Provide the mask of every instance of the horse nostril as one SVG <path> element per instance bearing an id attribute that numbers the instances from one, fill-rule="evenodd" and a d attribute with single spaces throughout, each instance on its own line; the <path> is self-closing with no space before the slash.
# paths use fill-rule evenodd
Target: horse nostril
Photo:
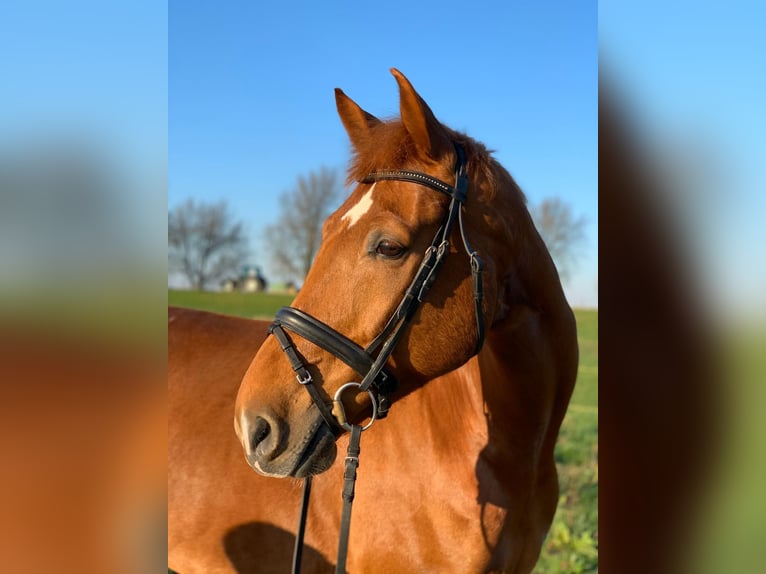
<path id="1" fill-rule="evenodd" d="M 267 420 L 258 416 L 258 419 L 255 423 L 255 427 L 253 430 L 253 446 L 258 446 L 258 443 L 263 442 L 268 437 L 271 430 L 271 426 Z"/>
<path id="2" fill-rule="evenodd" d="M 271 426 L 267 420 L 262 417 L 257 417 L 252 428 L 250 433 L 252 450 L 255 450 L 259 444 L 263 443 L 268 437 L 271 432 Z"/>
<path id="3" fill-rule="evenodd" d="M 261 410 L 257 414 L 250 411 L 241 412 L 235 422 L 235 429 L 243 447 L 246 458 L 251 466 L 259 471 L 275 459 L 279 457 L 284 450 L 288 434 L 285 430 L 285 426 L 279 417 L 268 411 Z"/>
<path id="4" fill-rule="evenodd" d="M 285 445 L 282 443 L 286 436 L 282 429 L 279 419 L 268 414 L 262 414 L 254 417 L 248 426 L 248 435 L 249 445 L 248 458 L 254 461 L 258 461 L 262 465 L 278 457 L 284 449 Z"/>

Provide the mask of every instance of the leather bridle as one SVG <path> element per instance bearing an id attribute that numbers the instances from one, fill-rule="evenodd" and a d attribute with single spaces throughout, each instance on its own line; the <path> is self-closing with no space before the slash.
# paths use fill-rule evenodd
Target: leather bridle
<path id="1" fill-rule="evenodd" d="M 461 146 L 455 144 L 457 159 L 455 171 L 455 186 L 450 185 L 425 173 L 408 170 L 389 170 L 372 172 L 362 179 L 359 183 L 371 183 L 390 180 L 411 182 L 428 187 L 452 198 L 442 224 L 425 252 L 420 266 L 398 306 L 381 331 L 365 349 L 331 327 L 301 310 L 291 307 L 284 307 L 278 311 L 270 329 L 290 362 L 299 383 L 306 389 L 332 433 L 337 437 L 346 429 L 351 433 L 346 460 L 343 495 L 344 502 L 336 574 L 345 572 L 351 505 L 353 500 L 361 432 L 371 426 L 375 420 L 386 416 L 390 407 L 389 395 L 399 384 L 385 366 L 407 326 L 428 293 L 449 251 L 449 236 L 457 222 L 464 248 L 470 259 L 477 330 L 476 354 L 482 348 L 485 334 L 483 309 L 482 261 L 468 242 L 463 221 L 463 206 L 467 198 L 468 182 L 465 152 Z M 286 331 L 295 333 L 341 360 L 363 377 L 361 382 L 347 382 L 336 391 L 331 409 L 314 383 L 313 378 Z M 372 407 L 371 420 L 363 427 L 348 422 L 342 400 L 344 392 L 351 388 L 368 393 Z M 293 562 L 293 573 L 299 572 L 306 513 L 311 485 L 311 476 L 305 478 L 303 500 Z"/>

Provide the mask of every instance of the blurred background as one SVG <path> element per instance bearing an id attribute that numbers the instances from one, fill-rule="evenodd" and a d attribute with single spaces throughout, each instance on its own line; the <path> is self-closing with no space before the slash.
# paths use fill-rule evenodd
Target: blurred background
<path id="1" fill-rule="evenodd" d="M 165 563 L 166 496 L 165 321 L 167 142 L 167 7 L 161 2 L 34 1 L 3 3 L 0 13 L 0 373 L 0 569 L 6 572 L 154 572 Z"/>
<path id="2" fill-rule="evenodd" d="M 599 380 L 601 477 L 600 504 L 600 567 L 609 572 L 758 572 L 763 570 L 766 499 L 760 487 L 766 479 L 766 449 L 763 419 L 766 336 L 766 234 L 761 220 L 766 203 L 762 185 L 766 176 L 763 103 L 766 92 L 762 7 L 748 1 L 717 6 L 687 2 L 613 2 L 599 1 L 599 182 L 601 371 Z"/>

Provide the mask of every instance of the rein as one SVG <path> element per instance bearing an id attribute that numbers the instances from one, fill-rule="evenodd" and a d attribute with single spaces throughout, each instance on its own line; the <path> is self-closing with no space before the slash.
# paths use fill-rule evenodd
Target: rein
<path id="1" fill-rule="evenodd" d="M 449 196 L 451 200 L 444 221 L 424 254 L 421 264 L 398 306 L 381 331 L 365 349 L 334 329 L 303 311 L 292 307 L 284 307 L 278 311 L 269 331 L 276 338 L 291 364 L 298 381 L 309 393 L 324 420 L 336 438 L 346 430 L 351 433 L 345 461 L 344 483 L 342 495 L 343 503 L 336 570 L 336 574 L 345 574 L 351 513 L 359 458 L 361 432 L 366 430 L 378 419 L 386 416 L 390 407 L 389 394 L 397 389 L 398 383 L 393 375 L 386 370 L 385 365 L 410 321 L 427 295 L 449 251 L 449 235 L 457 222 L 463 246 L 470 259 L 477 330 L 476 354 L 481 349 L 486 334 L 482 306 L 483 296 L 482 261 L 467 239 L 463 222 L 463 206 L 467 198 L 468 184 L 465 151 L 455 143 L 457 161 L 454 187 L 424 173 L 407 170 L 376 171 L 363 178 L 359 183 L 371 183 L 387 180 L 405 181 L 422 185 Z M 336 391 L 331 409 L 314 383 L 312 376 L 293 344 L 286 330 L 297 334 L 341 360 L 363 377 L 362 382 L 350 382 L 343 385 Z M 369 394 L 372 407 L 371 420 L 364 426 L 349 424 L 342 399 L 343 393 L 350 388 Z M 293 557 L 292 573 L 299 574 L 312 476 L 308 476 L 304 483 L 301 510 Z"/>

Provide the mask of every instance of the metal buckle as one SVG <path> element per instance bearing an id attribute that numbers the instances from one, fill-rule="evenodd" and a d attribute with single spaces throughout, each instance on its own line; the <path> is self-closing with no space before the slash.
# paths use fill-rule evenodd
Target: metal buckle
<path id="1" fill-rule="evenodd" d="M 437 248 L 429 247 L 431 254 L 435 254 L 432 261 L 429 261 L 429 268 L 428 273 L 425 278 L 418 293 L 417 299 L 420 303 L 424 302 L 426 296 L 433 284 L 436 278 L 436 276 L 445 256 L 448 252 L 449 246 L 449 240 L 443 240 L 438 246 Z M 428 249 L 427 251 L 427 257 L 429 254 Z"/>
<path id="2" fill-rule="evenodd" d="M 351 432 L 352 426 L 348 422 L 342 400 L 342 395 L 345 390 L 352 387 L 361 387 L 361 383 L 355 382 L 350 382 L 343 385 L 337 390 L 333 399 L 333 407 L 332 411 L 342 428 Z M 378 409 L 376 400 L 372 391 L 368 389 L 366 391 L 370 398 L 372 406 L 372 413 L 371 418 L 368 424 L 362 427 L 362 431 L 369 429 L 377 418 Z"/>
<path id="3" fill-rule="evenodd" d="M 478 255 L 476 251 L 472 251 L 469 255 L 470 255 L 470 262 L 472 273 L 474 274 L 482 272 L 483 268 L 483 263 L 481 259 Z"/>
<path id="4" fill-rule="evenodd" d="M 306 385 L 312 382 L 312 377 L 311 373 L 306 370 L 306 377 L 304 378 L 301 377 L 300 373 L 296 373 L 296 378 L 299 384 L 304 385 Z"/>

